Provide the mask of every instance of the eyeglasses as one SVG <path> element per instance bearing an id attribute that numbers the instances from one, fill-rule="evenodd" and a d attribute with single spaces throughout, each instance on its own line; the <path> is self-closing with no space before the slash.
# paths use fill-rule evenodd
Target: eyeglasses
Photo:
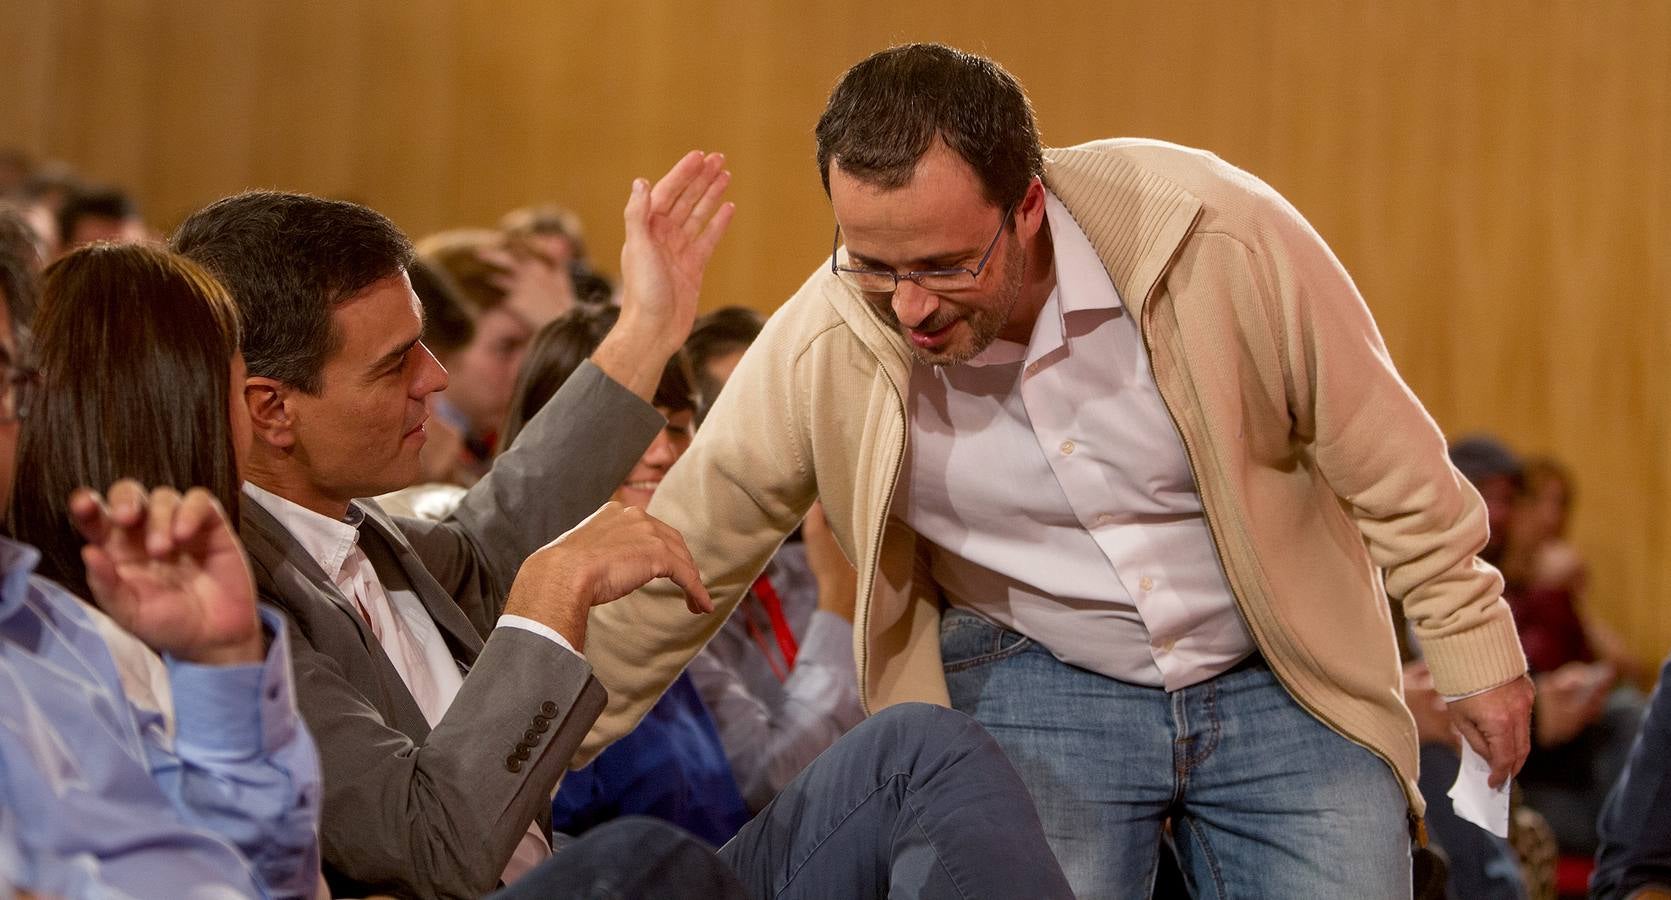
<path id="1" fill-rule="evenodd" d="M 896 291 L 900 280 L 910 280 L 927 291 L 950 292 L 970 289 L 975 287 L 1017 205 L 1013 202 L 1005 211 L 989 244 L 975 268 L 958 267 L 897 273 L 891 270 L 844 266 L 839 264 L 840 226 L 837 225 L 832 248 L 831 271 L 850 285 L 863 292 L 890 294 Z"/>
<path id="2" fill-rule="evenodd" d="M 0 363 L 0 423 L 12 423 L 26 418 L 33 405 L 41 380 L 41 373 L 35 369 Z"/>

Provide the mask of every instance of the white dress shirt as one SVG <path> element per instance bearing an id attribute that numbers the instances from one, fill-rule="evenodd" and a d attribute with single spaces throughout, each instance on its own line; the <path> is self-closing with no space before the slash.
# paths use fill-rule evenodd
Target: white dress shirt
<path id="1" fill-rule="evenodd" d="M 965 366 L 914 366 L 909 399 L 911 441 L 893 512 L 931 544 L 932 572 L 950 601 L 1034 639 L 1064 661 L 1127 682 L 1176 690 L 1225 672 L 1255 650 L 1218 558 L 1178 431 L 1159 395 L 1139 332 L 1085 234 L 1054 195 L 1046 193 L 1046 214 L 1053 240 L 1056 285 L 1039 316 L 1027 346 L 999 339 Z"/>
<path id="2" fill-rule="evenodd" d="M 392 602 L 369 559 L 357 544 L 364 513 L 350 505 L 347 520 L 337 520 L 308 509 L 246 481 L 243 493 L 273 516 L 304 549 L 368 625 L 432 728 L 440 722 L 462 685 L 463 674 L 431 616 L 414 594 L 402 592 Z M 550 844 L 536 819 L 521 840 L 501 877 L 508 884 L 550 856 Z M 523 628 L 546 636 L 573 653 L 573 647 L 551 628 L 520 617 L 504 616 L 498 625 Z"/>

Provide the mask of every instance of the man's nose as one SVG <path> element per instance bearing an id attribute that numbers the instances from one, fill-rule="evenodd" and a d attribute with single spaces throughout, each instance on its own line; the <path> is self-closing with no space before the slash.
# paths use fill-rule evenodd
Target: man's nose
<path id="1" fill-rule="evenodd" d="M 915 328 L 931 316 L 938 306 L 938 297 L 911 280 L 900 279 L 891 301 L 892 308 L 897 319 L 905 328 Z"/>

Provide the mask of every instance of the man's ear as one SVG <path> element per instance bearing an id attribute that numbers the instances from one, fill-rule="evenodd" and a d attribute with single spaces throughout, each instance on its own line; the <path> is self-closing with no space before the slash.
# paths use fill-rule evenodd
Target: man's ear
<path id="1" fill-rule="evenodd" d="M 244 404 L 250 417 L 254 439 L 278 449 L 289 449 L 296 441 L 292 404 L 288 403 L 296 390 L 289 385 L 271 377 L 253 376 L 246 379 L 243 394 Z"/>

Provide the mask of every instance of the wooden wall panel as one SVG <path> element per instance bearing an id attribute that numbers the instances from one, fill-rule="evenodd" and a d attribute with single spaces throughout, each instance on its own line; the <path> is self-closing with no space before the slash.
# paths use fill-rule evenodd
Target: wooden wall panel
<path id="1" fill-rule="evenodd" d="M 1576 466 L 1582 483 L 1575 535 L 1595 564 L 1595 604 L 1650 659 L 1671 650 L 1671 528 L 1671 392 L 1664 374 L 1671 334 L 1671 5 L 1657 0 L 1405 0 L 1071 0 L 1055 3 L 728 0 L 709 4 L 525 0 L 0 0 L 0 138 L 132 187 L 163 227 L 211 198 L 251 185 L 279 186 L 359 199 L 386 211 L 415 235 L 454 225 L 489 224 L 512 205 L 558 199 L 583 214 L 606 268 L 620 239 L 619 209 L 631 176 L 655 174 L 693 145 L 729 153 L 740 215 L 712 270 L 705 302 L 772 308 L 824 257 L 831 221 L 811 161 L 811 129 L 828 89 L 844 68 L 870 51 L 901 40 L 938 39 L 997 56 L 1029 86 L 1048 142 L 1062 144 L 1118 134 L 1143 134 L 1208 148 L 1270 181 L 1312 219 L 1359 281 L 1406 376 L 1450 434 L 1494 430 L 1525 450 L 1554 453 Z"/>

